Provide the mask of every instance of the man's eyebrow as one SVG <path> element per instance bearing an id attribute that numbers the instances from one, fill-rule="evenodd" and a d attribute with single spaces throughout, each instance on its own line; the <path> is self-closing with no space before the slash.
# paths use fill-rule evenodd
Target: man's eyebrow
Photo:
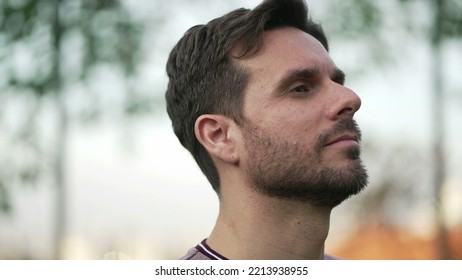
<path id="1" fill-rule="evenodd" d="M 289 87 L 292 82 L 299 80 L 311 80 L 315 78 L 319 75 L 320 72 L 318 67 L 316 66 L 311 67 L 298 69 L 295 69 L 287 71 L 280 80 L 277 87 L 278 89 L 283 90 L 287 89 L 287 87 Z"/>
<path id="2" fill-rule="evenodd" d="M 346 76 L 344 72 L 338 68 L 335 68 L 332 77 L 331 75 L 331 80 L 342 85 L 346 82 L 345 81 Z"/>

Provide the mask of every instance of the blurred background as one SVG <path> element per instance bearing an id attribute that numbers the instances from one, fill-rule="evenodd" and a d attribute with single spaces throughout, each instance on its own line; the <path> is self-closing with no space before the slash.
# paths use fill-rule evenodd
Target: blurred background
<path id="1" fill-rule="evenodd" d="M 0 259 L 177 259 L 208 235 L 214 224 L 218 209 L 216 196 L 190 155 L 177 141 L 165 110 L 164 95 L 167 83 L 165 65 L 169 51 L 189 27 L 208 21 L 238 7 L 254 8 L 260 1 L 159 0 L 0 0 Z M 363 104 L 356 118 L 363 131 L 363 158 L 370 174 L 370 185 L 362 194 L 349 200 L 334 210 L 327 246 L 328 253 L 347 259 L 462 259 L 462 79 L 462 2 L 457 0 L 314 0 L 308 1 L 312 17 L 323 25 L 329 39 L 333 59 L 347 74 L 347 85 L 361 96 Z"/>

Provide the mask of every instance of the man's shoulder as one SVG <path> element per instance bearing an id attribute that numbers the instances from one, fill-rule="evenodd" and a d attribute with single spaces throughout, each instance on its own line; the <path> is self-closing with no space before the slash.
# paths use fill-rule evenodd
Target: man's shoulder
<path id="1" fill-rule="evenodd" d="M 179 259 L 181 260 L 227 260 L 227 258 L 210 248 L 206 242 L 206 239 L 205 239 L 196 246 L 188 250 L 188 251 L 184 256 Z M 324 256 L 324 260 L 340 260 L 340 259 L 331 255 L 325 254 Z"/>
<path id="2" fill-rule="evenodd" d="M 208 246 L 206 242 L 206 239 L 205 239 L 193 248 L 192 248 L 179 260 L 225 260 L 228 258 L 226 258 Z"/>

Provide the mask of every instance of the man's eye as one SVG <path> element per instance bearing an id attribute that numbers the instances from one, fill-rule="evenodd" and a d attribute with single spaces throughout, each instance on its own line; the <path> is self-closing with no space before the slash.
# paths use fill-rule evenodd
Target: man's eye
<path id="1" fill-rule="evenodd" d="M 295 87 L 290 91 L 297 93 L 305 93 L 309 91 L 310 91 L 309 87 L 305 85 L 300 85 Z"/>

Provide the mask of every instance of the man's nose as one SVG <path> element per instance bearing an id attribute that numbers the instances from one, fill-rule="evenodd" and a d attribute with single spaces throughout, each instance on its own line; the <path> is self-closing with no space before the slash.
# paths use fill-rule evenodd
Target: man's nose
<path id="1" fill-rule="evenodd" d="M 335 84 L 332 94 L 333 94 L 332 106 L 329 111 L 329 118 L 333 120 L 340 118 L 353 118 L 356 111 L 358 111 L 361 106 L 361 100 L 359 96 L 352 90 L 342 85 Z"/>

